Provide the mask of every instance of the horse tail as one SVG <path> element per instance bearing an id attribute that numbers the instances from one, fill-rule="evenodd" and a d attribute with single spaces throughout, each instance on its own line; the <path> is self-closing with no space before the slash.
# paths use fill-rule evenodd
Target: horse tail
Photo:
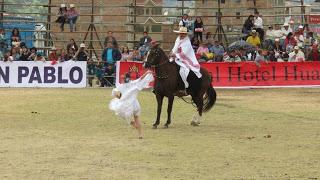
<path id="1" fill-rule="evenodd" d="M 216 92 L 214 88 L 212 86 L 210 82 L 210 85 L 206 92 L 206 97 L 204 99 L 203 112 L 206 112 L 210 110 L 214 105 L 216 101 Z"/>

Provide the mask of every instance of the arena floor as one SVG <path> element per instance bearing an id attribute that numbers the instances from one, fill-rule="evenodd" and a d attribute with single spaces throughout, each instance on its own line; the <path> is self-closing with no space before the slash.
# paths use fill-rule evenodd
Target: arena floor
<path id="1" fill-rule="evenodd" d="M 142 108 L 141 117 L 146 138 L 139 140 L 135 131 L 111 112 L 108 108 L 111 90 L 98 88 L 75 89 L 0 89 L 0 179 L 100 179 L 135 179 L 139 180 L 162 179 L 273 179 L 320 179 L 320 88 L 308 89 L 297 88 L 285 89 L 217 90 L 218 98 L 216 106 L 208 113 L 204 115 L 201 125 L 197 127 L 189 126 L 191 118 L 195 111 L 192 106 L 179 99 L 175 100 L 173 112 L 173 122 L 169 129 L 150 129 L 155 119 L 156 103 L 153 94 L 149 91 L 140 92 L 139 98 Z M 166 110 L 164 106 L 161 124 L 165 123 Z"/>

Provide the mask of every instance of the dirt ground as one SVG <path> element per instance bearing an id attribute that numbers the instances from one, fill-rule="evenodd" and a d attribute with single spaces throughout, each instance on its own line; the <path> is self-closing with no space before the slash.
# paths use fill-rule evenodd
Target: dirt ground
<path id="1" fill-rule="evenodd" d="M 156 105 L 155 98 L 150 91 L 141 92 L 138 97 L 142 107 L 142 118 L 145 138 L 140 141 L 137 137 L 137 133 L 108 109 L 108 103 L 111 98 L 111 89 L 102 89 L 88 88 L 86 89 L 0 89 L 0 179 L 82 179 L 122 179 L 139 180 L 176 179 L 180 180 L 191 179 L 199 180 L 212 179 L 320 179 L 320 88 L 308 89 L 299 88 L 285 89 L 217 90 L 218 98 L 216 106 L 209 112 L 204 114 L 201 125 L 197 127 L 190 126 L 190 121 L 196 110 L 190 105 L 176 98 L 173 110 L 173 122 L 169 129 L 151 129 L 156 114 Z M 163 107 L 161 126 L 165 123 L 167 107 Z"/>

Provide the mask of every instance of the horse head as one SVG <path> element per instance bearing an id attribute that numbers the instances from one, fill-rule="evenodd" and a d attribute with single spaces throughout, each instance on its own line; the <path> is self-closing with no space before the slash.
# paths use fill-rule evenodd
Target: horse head
<path id="1" fill-rule="evenodd" d="M 166 56 L 165 55 L 162 49 L 161 49 L 159 44 L 155 44 L 157 45 L 152 46 L 148 52 L 144 61 L 144 66 L 145 68 L 156 67 L 160 65 L 164 61 Z"/>

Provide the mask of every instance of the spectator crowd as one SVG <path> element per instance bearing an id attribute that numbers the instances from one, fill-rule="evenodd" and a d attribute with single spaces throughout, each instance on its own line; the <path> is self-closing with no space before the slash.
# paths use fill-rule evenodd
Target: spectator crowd
<path id="1" fill-rule="evenodd" d="M 265 29 L 262 16 L 257 12 L 247 18 L 243 25 L 242 31 L 243 35 L 238 43 L 233 43 L 226 47 L 218 40 L 213 38 L 212 33 L 207 30 L 201 17 L 197 17 L 193 19 L 185 13 L 177 25 L 187 27 L 190 40 L 197 58 L 199 62 L 230 62 L 253 61 L 259 64 L 260 62 L 265 61 L 283 62 L 320 61 L 320 56 L 317 37 L 314 33 L 310 31 L 308 25 L 297 25 L 292 21 L 282 24 L 270 25 Z M 60 49 L 53 47 L 50 49 L 48 55 L 44 57 L 43 50 L 35 47 L 27 47 L 21 38 L 19 29 L 14 28 L 11 33 L 10 39 L 6 39 L 4 30 L 0 28 L 0 61 L 50 61 L 53 65 L 57 63 L 70 60 L 79 61 L 88 61 L 89 84 L 93 86 L 93 79 L 97 77 L 99 86 L 113 86 L 116 66 L 116 61 L 142 61 L 145 57 L 152 44 L 152 39 L 146 30 L 137 44 L 130 50 L 128 46 L 119 44 L 112 31 L 109 31 L 104 41 L 104 47 L 100 61 L 96 62 L 89 58 L 89 54 L 84 43 L 77 44 L 74 39 L 70 39 L 70 41 L 64 48 Z M 79 15 L 72 3 L 68 9 L 65 4 L 61 4 L 57 17 L 56 23 L 60 23 L 60 30 L 64 32 L 64 24 L 69 23 L 71 32 L 76 31 L 75 24 Z"/>

